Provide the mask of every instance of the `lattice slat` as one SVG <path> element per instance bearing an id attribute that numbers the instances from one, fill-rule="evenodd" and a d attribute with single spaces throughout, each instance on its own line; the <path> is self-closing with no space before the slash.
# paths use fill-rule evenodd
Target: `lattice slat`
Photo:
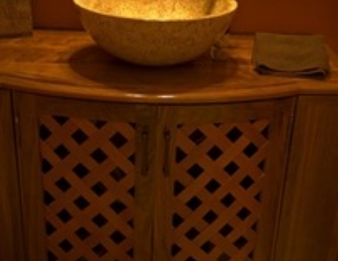
<path id="1" fill-rule="evenodd" d="M 115 122 L 95 121 L 57 116 L 45 116 L 40 119 L 40 145 L 42 162 L 43 186 L 45 197 L 46 243 L 48 261 L 91 261 L 100 260 L 129 261 L 133 260 L 134 231 L 133 227 L 134 207 L 135 163 L 135 129 L 133 125 L 125 122 Z"/>
<path id="2" fill-rule="evenodd" d="M 204 260 L 227 261 L 247 261 L 254 260 L 254 250 L 256 245 L 258 226 L 261 215 L 262 192 L 264 185 L 264 167 L 267 155 L 269 127 L 269 122 L 265 120 L 228 124 L 180 125 L 177 132 L 176 165 L 173 188 L 174 192 L 172 223 L 173 227 L 172 246 L 172 255 L 174 261 L 197 261 Z"/>

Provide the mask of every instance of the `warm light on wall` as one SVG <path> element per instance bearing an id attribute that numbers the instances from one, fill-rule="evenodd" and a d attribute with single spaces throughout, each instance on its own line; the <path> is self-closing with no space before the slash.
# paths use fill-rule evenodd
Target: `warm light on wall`
<path id="1" fill-rule="evenodd" d="M 232 26 L 232 31 L 237 32 L 268 31 L 281 32 L 292 32 L 297 33 L 304 32 L 313 32 L 318 33 L 325 30 L 327 26 L 327 20 L 333 17 L 332 10 L 336 10 L 336 18 L 338 15 L 338 1 L 334 0 L 321 1 L 313 0 L 257 0 L 238 0 L 239 8 Z M 72 0 L 32 0 L 34 25 L 39 28 L 44 27 L 53 28 L 65 28 L 80 29 L 81 25 L 79 20 Z"/>
<path id="2" fill-rule="evenodd" d="M 332 0 L 320 1 L 316 0 L 238 0 L 239 7 L 231 27 L 231 31 L 237 33 L 247 33 L 260 31 L 282 33 L 312 33 L 323 34 L 328 41 L 338 53 L 338 26 L 336 26 L 336 22 L 338 15 L 338 0 Z M 82 27 L 72 0 L 31 0 L 32 4 L 34 26 L 38 28 L 54 28 L 77 29 L 82 29 Z"/>

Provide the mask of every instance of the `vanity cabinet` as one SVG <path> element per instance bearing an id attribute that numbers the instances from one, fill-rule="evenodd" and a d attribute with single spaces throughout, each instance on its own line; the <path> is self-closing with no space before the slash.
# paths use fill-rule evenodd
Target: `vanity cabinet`
<path id="1" fill-rule="evenodd" d="M 300 78 L 261 76 L 252 71 L 250 56 L 253 42 L 251 36 L 232 36 L 223 56 L 224 60 L 213 60 L 204 56 L 189 64 L 166 68 L 140 68 L 115 60 L 95 46 L 90 38 L 83 32 L 38 32 L 31 38 L 1 40 L 0 79 L 0 201 L 0 229 L 4 238 L 0 243 L 0 261 L 220 261 L 337 261 L 338 244 L 337 197 L 338 186 L 337 165 L 338 62 L 332 53 L 331 77 L 324 81 Z"/>
<path id="2" fill-rule="evenodd" d="M 275 240 L 276 221 L 281 199 L 286 163 L 287 148 L 293 99 L 289 99 L 231 104 L 171 106 L 98 103 L 80 100 L 52 98 L 20 93 L 15 93 L 16 110 L 19 123 L 21 179 L 23 198 L 23 212 L 28 260 L 183 260 L 270 260 L 272 247 Z"/>

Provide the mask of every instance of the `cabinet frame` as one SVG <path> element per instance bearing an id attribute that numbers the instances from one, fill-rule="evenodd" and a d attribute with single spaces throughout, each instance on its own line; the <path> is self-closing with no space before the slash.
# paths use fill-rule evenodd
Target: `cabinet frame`
<path id="1" fill-rule="evenodd" d="M 22 235 L 22 217 L 19 188 L 18 183 L 19 179 L 17 169 L 16 152 L 14 120 L 12 109 L 10 91 L 0 90 L 0 221 L 1 240 L 0 247 L 0 260 L 24 260 L 23 240 Z"/>

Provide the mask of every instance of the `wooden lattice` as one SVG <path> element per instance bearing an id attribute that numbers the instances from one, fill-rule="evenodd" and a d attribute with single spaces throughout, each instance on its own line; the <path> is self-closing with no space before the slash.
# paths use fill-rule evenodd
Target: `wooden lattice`
<path id="1" fill-rule="evenodd" d="M 48 261 L 93 261 L 97 260 L 122 261 L 133 261 L 134 232 L 133 228 L 134 208 L 135 162 L 135 129 L 132 123 L 96 121 L 56 116 L 45 116 L 40 119 L 40 143 L 42 164 L 46 230 L 46 245 Z"/>
<path id="2" fill-rule="evenodd" d="M 173 187 L 174 193 L 173 206 L 174 210 L 172 218 L 173 233 L 172 240 L 172 255 L 174 261 L 200 261 L 204 260 L 225 261 L 247 261 L 254 260 L 254 253 L 261 214 L 261 207 L 264 177 L 264 167 L 267 155 L 269 123 L 266 119 L 257 121 L 243 122 L 232 124 L 207 124 L 199 126 L 193 125 L 184 125 L 180 126 L 177 133 L 176 166 Z"/>

